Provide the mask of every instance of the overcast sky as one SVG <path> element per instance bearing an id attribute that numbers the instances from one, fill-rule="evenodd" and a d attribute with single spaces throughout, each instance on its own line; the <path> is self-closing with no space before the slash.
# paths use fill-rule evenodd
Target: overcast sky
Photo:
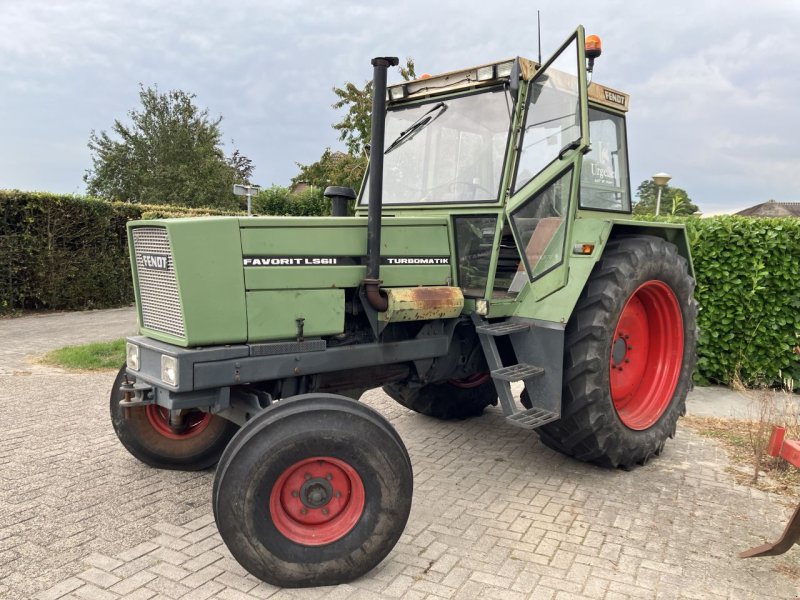
<path id="1" fill-rule="evenodd" d="M 370 59 L 377 55 L 412 56 L 419 72 L 436 73 L 518 55 L 537 58 L 536 9 L 542 11 L 542 51 L 546 58 L 580 23 L 603 39 L 603 54 L 595 66 L 595 80 L 632 94 L 628 123 L 632 188 L 658 171 L 667 171 L 705 213 L 746 207 L 769 199 L 800 202 L 800 121 L 796 107 L 800 101 L 800 1 L 766 0 L 750 3 L 710 0 L 685 2 L 613 1 L 415 1 L 411 2 L 303 1 L 280 2 L 188 0 L 126 2 L 121 0 L 0 0 L 0 188 L 83 193 L 82 176 L 91 163 L 87 143 L 91 130 L 109 130 L 114 120 L 138 105 L 139 83 L 196 93 L 198 104 L 223 117 L 222 128 L 228 153 L 234 144 L 255 163 L 255 183 L 286 185 L 297 172 L 295 164 L 316 161 L 326 146 L 341 148 L 331 124 L 338 120 L 332 87 L 348 80 L 360 83 L 371 77 Z"/>

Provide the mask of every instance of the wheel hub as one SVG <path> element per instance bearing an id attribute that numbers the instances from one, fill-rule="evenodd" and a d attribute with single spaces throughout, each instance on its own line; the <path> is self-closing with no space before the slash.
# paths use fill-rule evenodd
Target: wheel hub
<path id="1" fill-rule="evenodd" d="M 612 348 L 612 362 L 615 367 L 619 367 L 624 363 L 627 352 L 627 347 L 628 345 L 623 335 L 620 335 L 614 342 Z"/>
<path id="2" fill-rule="evenodd" d="M 317 477 L 306 481 L 303 485 L 299 493 L 299 498 L 304 505 L 309 508 L 320 508 L 328 504 L 333 496 L 333 488 L 327 479 Z"/>
<path id="3" fill-rule="evenodd" d="M 170 411 L 163 407 L 154 404 L 150 404 L 143 408 L 148 421 L 155 431 L 167 438 L 175 440 L 183 440 L 195 437 L 203 432 L 211 424 L 212 418 L 210 413 L 197 410 L 185 411 Z"/>
<path id="4" fill-rule="evenodd" d="M 344 537 L 356 524 L 362 515 L 365 503 L 365 492 L 362 480 L 354 468 L 343 460 L 331 457 L 313 457 L 296 462 L 285 470 L 277 479 L 270 494 L 270 512 L 273 523 L 280 533 L 296 543 L 311 546 L 327 544 Z"/>

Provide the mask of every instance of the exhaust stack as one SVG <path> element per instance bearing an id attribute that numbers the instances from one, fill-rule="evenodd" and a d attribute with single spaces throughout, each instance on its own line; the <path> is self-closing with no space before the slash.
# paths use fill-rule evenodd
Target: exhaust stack
<path id="1" fill-rule="evenodd" d="M 367 244 L 367 271 L 363 283 L 368 301 L 376 311 L 385 312 L 388 307 L 388 297 L 380 291 L 381 280 L 379 279 L 380 263 L 382 201 L 385 117 L 387 67 L 399 65 L 398 57 L 375 57 L 371 62 L 374 68 L 373 79 L 373 95 L 370 145 L 372 149 L 369 164 L 369 194 Z"/>

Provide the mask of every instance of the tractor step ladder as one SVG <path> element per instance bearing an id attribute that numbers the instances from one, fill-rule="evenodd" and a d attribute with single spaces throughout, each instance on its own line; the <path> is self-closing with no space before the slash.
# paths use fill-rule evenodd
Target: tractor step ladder
<path id="1" fill-rule="evenodd" d="M 531 430 L 560 418 L 560 414 L 543 408 L 534 406 L 527 410 L 518 405 L 511 390 L 511 381 L 526 381 L 543 375 L 546 371 L 542 367 L 523 363 L 511 365 L 504 365 L 496 342 L 497 337 L 528 333 L 531 324 L 511 321 L 504 321 L 489 323 L 477 315 L 472 316 L 498 395 L 501 407 L 508 421 L 517 426 Z"/>

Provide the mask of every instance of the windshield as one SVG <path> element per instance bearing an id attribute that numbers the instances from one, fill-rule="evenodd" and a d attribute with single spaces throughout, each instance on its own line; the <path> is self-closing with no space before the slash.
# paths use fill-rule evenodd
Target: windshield
<path id="1" fill-rule="evenodd" d="M 388 110 L 386 119 L 383 196 L 383 204 L 433 203 L 473 201 L 496 201 L 498 197 L 510 123 L 510 105 L 503 90 L 497 88 L 491 91 L 408 107 Z M 368 204 L 368 182 L 364 187 L 361 204 Z"/>

